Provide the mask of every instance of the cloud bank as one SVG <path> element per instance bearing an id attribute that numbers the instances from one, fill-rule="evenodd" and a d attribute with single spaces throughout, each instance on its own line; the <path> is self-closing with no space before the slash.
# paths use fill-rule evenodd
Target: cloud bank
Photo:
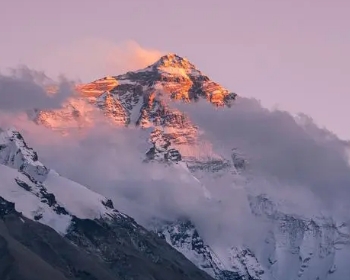
<path id="1" fill-rule="evenodd" d="M 54 109 L 59 108 L 63 102 L 74 95 L 74 91 L 72 89 L 72 83 L 61 76 L 57 83 L 50 79 L 42 72 L 31 70 L 25 66 L 16 69 L 12 69 L 11 74 L 6 75 L 0 74 L 0 110 L 11 112 L 22 112 L 36 108 L 39 109 L 45 109 L 43 108 Z M 55 86 L 55 92 L 51 93 L 47 91 L 47 86 Z"/>
<path id="2" fill-rule="evenodd" d="M 278 110 L 269 110 L 263 107 L 257 100 L 239 97 L 232 109 L 213 109 L 208 103 L 200 102 L 194 105 L 179 104 L 180 109 L 186 112 L 204 132 L 204 137 L 208 138 L 214 144 L 214 148 L 224 154 L 229 154 L 232 148 L 237 149 L 247 157 L 250 163 L 250 169 L 256 178 L 264 178 L 271 182 L 276 182 L 280 193 L 286 190 L 291 193 L 310 192 L 323 203 L 324 209 L 341 210 L 349 206 L 350 190 L 350 170 L 347 152 L 348 144 L 335 136 L 331 131 L 319 128 L 307 115 L 300 115 L 296 118 L 287 112 Z M 303 200 L 300 196 L 295 199 Z"/>
<path id="3" fill-rule="evenodd" d="M 116 208 L 132 216 L 143 225 L 147 225 L 153 216 L 166 219 L 174 219 L 178 217 L 188 217 L 194 222 L 206 240 L 215 245 L 248 242 L 259 242 L 267 229 L 267 225 L 255 219 L 250 210 L 247 199 L 247 190 L 257 194 L 265 193 L 298 209 L 300 214 L 307 215 L 324 210 L 347 218 L 350 198 L 350 169 L 346 151 L 346 145 L 330 132 L 319 128 L 307 116 L 300 116 L 296 119 L 286 112 L 280 111 L 270 111 L 264 108 L 255 99 L 239 98 L 231 109 L 217 109 L 204 102 L 189 104 L 176 104 L 176 107 L 186 112 L 190 117 L 203 131 L 203 137 L 212 141 L 215 151 L 229 157 L 234 147 L 247 157 L 249 164 L 242 176 L 245 180 L 232 182 L 230 177 L 217 178 L 205 182 L 214 199 L 209 200 L 205 197 L 200 185 L 192 176 L 179 166 L 174 167 L 157 164 L 146 164 L 142 162 L 149 145 L 146 140 L 149 131 L 143 131 L 136 128 L 119 128 L 111 126 L 96 108 L 96 117 L 94 125 L 64 136 L 59 133 L 37 125 L 28 119 L 25 110 L 33 106 L 47 106 L 54 108 L 60 105 L 67 96 L 63 90 L 62 96 L 53 102 L 38 86 L 37 73 L 26 69 L 26 75 L 15 74 L 0 79 L 0 96 L 7 96 L 7 105 L 0 106 L 0 127 L 16 126 L 30 145 L 37 151 L 42 162 L 65 176 L 83 184 L 100 193 L 113 199 Z M 64 80 L 63 85 L 70 83 Z"/>

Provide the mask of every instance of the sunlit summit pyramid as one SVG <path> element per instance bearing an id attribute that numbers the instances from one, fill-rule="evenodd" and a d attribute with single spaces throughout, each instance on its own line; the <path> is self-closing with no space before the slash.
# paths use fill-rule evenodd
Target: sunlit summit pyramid
<path id="1" fill-rule="evenodd" d="M 156 157 L 178 160 L 182 157 L 194 157 L 198 149 L 194 149 L 198 136 L 198 129 L 184 113 L 172 106 L 172 101 L 195 102 L 202 99 L 216 106 L 231 106 L 237 95 L 229 91 L 217 83 L 211 80 L 186 59 L 174 54 L 166 54 L 153 64 L 143 69 L 116 76 L 110 76 L 100 79 L 88 84 L 78 86 L 77 89 L 80 93 L 80 97 L 72 99 L 59 110 L 39 111 L 35 120 L 49 128 L 67 130 L 88 125 L 94 121 L 91 115 L 91 108 L 100 108 L 103 114 L 114 124 L 118 126 L 127 126 L 131 125 L 143 128 L 151 128 L 151 134 L 149 139 L 154 149 L 147 153 L 147 157 L 152 159 Z M 86 99 L 93 107 L 86 106 Z M 154 154 L 153 150 L 159 151 Z M 181 156 L 175 150 L 180 152 Z"/>
<path id="2" fill-rule="evenodd" d="M 104 91 L 108 91 L 120 97 L 124 96 L 123 92 L 127 89 L 135 93 L 144 97 L 145 101 L 149 101 L 153 96 L 151 94 L 161 90 L 170 95 L 172 99 L 195 100 L 201 97 L 205 98 L 212 103 L 219 106 L 225 105 L 229 105 L 230 101 L 234 99 L 236 95 L 230 92 L 218 84 L 212 81 L 185 58 L 183 58 L 175 54 L 168 54 L 163 56 L 153 64 L 143 69 L 135 71 L 128 72 L 122 75 L 106 77 L 81 87 L 81 93 L 88 95 L 88 90 L 95 89 L 99 90 L 100 94 Z M 95 96 L 99 95 L 96 90 Z M 144 87 L 141 90 L 140 86 Z"/>
<path id="3" fill-rule="evenodd" d="M 187 102 L 196 101 L 202 98 L 217 106 L 231 106 L 232 102 L 236 98 L 236 94 L 229 91 L 217 83 L 211 80 L 186 59 L 174 54 L 168 54 L 163 56 L 153 64 L 143 69 L 135 71 L 131 71 L 121 75 L 115 76 L 108 76 L 90 83 L 82 85 L 78 85 L 76 89 L 80 93 L 81 99 L 88 99 L 90 103 L 96 105 L 103 110 L 104 114 L 109 117 L 111 121 L 118 125 L 127 125 L 134 124 L 143 127 L 148 127 L 165 123 L 177 115 L 176 111 L 169 111 L 165 99 L 169 98 L 173 100 L 183 100 Z M 79 99 L 75 98 L 65 104 L 62 109 L 53 111 L 39 111 L 37 117 L 37 121 L 49 127 L 58 128 L 80 126 L 89 119 L 88 113 L 88 109 Z M 63 118 L 65 122 L 60 122 Z"/>

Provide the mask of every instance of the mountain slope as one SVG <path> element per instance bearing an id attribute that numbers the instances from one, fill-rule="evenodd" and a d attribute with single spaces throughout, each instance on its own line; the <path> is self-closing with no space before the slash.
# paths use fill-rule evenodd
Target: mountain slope
<path id="1" fill-rule="evenodd" d="M 28 219 L 19 213 L 14 208 L 14 204 L 6 201 L 0 197 L 0 244 L 2 260 L 0 266 L 0 275 L 1 279 L 11 279 L 15 280 L 26 279 L 31 279 L 35 280 L 44 279 L 107 279 L 116 279 L 110 271 L 97 259 L 89 256 L 74 246 L 52 229 L 41 224 Z"/>
<path id="2" fill-rule="evenodd" d="M 184 257 L 155 235 L 149 232 L 139 225 L 131 218 L 115 210 L 111 201 L 74 182 L 62 177 L 39 162 L 37 154 L 27 146 L 22 136 L 18 132 L 11 130 L 0 131 L 0 170 L 1 186 L 0 190 L 1 236 L 1 249 L 5 251 L 3 273 L 10 279 L 36 279 L 27 272 L 28 266 L 22 261 L 25 256 L 33 260 L 33 264 L 43 273 L 50 273 L 58 279 L 212 279 L 202 272 Z M 16 274 L 14 269 L 18 266 L 22 267 L 19 271 L 20 275 Z"/>

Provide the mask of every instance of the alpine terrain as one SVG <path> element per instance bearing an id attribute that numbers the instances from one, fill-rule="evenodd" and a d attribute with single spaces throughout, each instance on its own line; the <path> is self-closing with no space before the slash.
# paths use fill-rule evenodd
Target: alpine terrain
<path id="1" fill-rule="evenodd" d="M 39 161 L 37 153 L 28 147 L 20 133 L 12 129 L 0 131 L 0 176 L 1 180 L 0 205 L 0 246 L 1 252 L 0 275 L 1 279 L 106 279 L 212 279 L 202 272 L 184 257 L 155 235 L 149 232 L 139 225 L 131 218 L 115 209 L 112 201 L 90 190 L 83 186 L 61 176 L 53 170 L 46 167 Z"/>
<path id="2" fill-rule="evenodd" d="M 27 114 L 34 123 L 54 131 L 63 138 L 72 133 L 93 127 L 97 112 L 103 115 L 110 126 L 134 133 L 123 135 L 127 138 L 137 135 L 142 145 L 131 149 L 140 149 L 140 166 L 165 168 L 180 182 L 189 186 L 188 192 L 198 197 L 191 207 L 202 207 L 202 213 L 217 213 L 207 217 L 205 223 L 199 218 L 200 213 L 186 209 L 176 209 L 174 216 L 163 213 L 142 213 L 144 219 L 130 218 L 131 213 L 114 209 L 115 200 L 105 198 L 106 194 L 93 186 L 86 187 L 76 178 L 67 179 L 40 162 L 37 155 L 14 128 L 0 132 L 0 250 L 4 252 L 0 266 L 1 279 L 40 279 L 27 273 L 29 266 L 35 266 L 58 279 L 204 279 L 231 280 L 333 280 L 350 278 L 350 233 L 348 221 L 325 211 L 304 211 L 263 190 L 263 186 L 269 184 L 263 173 L 256 173 L 249 154 L 234 141 L 220 142 L 226 136 L 205 129 L 205 125 L 213 122 L 208 113 L 208 119 L 191 117 L 194 110 L 211 110 L 212 114 L 238 110 L 245 100 L 212 80 L 186 59 L 174 54 L 167 54 L 146 68 L 115 76 L 108 76 L 90 83 L 76 86 L 77 94 L 72 96 L 58 109 L 33 109 Z M 243 205 L 242 214 L 233 211 L 234 204 Z M 33 265 L 22 260 L 33 254 Z M 227 191 L 228 195 L 218 196 L 220 189 Z M 248 139 L 244 142 L 257 146 L 253 139 Z M 226 126 L 223 132 L 239 128 Z M 226 121 L 214 125 L 222 126 Z M 130 145 L 136 142 L 130 138 Z M 223 234 L 215 236 L 215 231 Z"/>

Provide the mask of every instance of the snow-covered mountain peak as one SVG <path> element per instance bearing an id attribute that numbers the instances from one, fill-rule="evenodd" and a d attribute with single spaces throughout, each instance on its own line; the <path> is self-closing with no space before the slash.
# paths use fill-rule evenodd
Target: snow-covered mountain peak
<path id="1" fill-rule="evenodd" d="M 37 153 L 31 148 L 27 146 L 27 145 L 20 133 L 13 128 L 4 130 L 0 130 L 0 163 L 19 170 L 36 181 L 41 182 L 45 180 L 48 170 L 38 159 Z"/>
<path id="2" fill-rule="evenodd" d="M 170 64 L 172 64 L 172 66 L 180 66 L 185 67 L 185 65 L 190 65 L 194 67 L 193 64 L 190 63 L 187 58 L 182 57 L 174 53 L 168 53 L 164 55 L 163 55 L 160 59 L 153 64 L 153 65 L 160 66 L 167 66 Z"/>
<path id="3" fill-rule="evenodd" d="M 143 96 L 145 103 L 151 100 L 153 92 L 161 92 L 169 95 L 171 99 L 191 101 L 202 97 L 215 105 L 219 106 L 230 105 L 231 101 L 235 99 L 236 94 L 232 93 L 217 83 L 211 80 L 199 70 L 187 59 L 172 53 L 162 56 L 159 60 L 143 69 L 128 72 L 124 74 L 115 76 L 108 76 L 84 85 L 79 85 L 75 88 L 86 97 L 97 97 L 107 91 L 113 93 L 117 99 L 123 99 L 127 98 L 125 91 L 129 91 L 129 95 L 133 93 L 134 99 L 138 96 Z M 130 99 L 125 101 L 130 103 Z"/>
<path id="4" fill-rule="evenodd" d="M 151 133 L 148 139 L 152 146 L 149 152 L 145 151 L 148 160 L 157 158 L 169 161 L 190 158 L 198 163 L 198 156 L 207 158 L 212 156 L 212 151 L 202 149 L 198 147 L 198 128 L 185 113 L 173 106 L 173 101 L 178 100 L 188 102 L 195 102 L 200 99 L 205 100 L 215 106 L 230 106 L 235 102 L 236 94 L 229 91 L 205 75 L 186 59 L 174 54 L 167 54 L 151 65 L 141 70 L 128 72 L 117 76 L 108 76 L 88 84 L 78 86 L 77 90 L 81 92 L 81 96 L 63 105 L 61 109 L 37 112 L 36 122 L 55 129 L 69 130 L 74 127 L 79 128 L 90 123 L 93 118 L 89 115 L 91 112 L 90 107 L 97 108 L 116 126 L 136 126 L 140 128 L 151 128 Z M 90 108 L 83 104 L 89 103 Z M 166 143 L 165 147 L 161 146 Z"/>
<path id="5" fill-rule="evenodd" d="M 170 53 L 163 56 L 156 62 L 150 66 L 145 69 L 147 69 L 151 68 L 166 71 L 166 69 L 173 69 L 175 68 L 184 70 L 187 72 L 193 71 L 198 73 L 196 74 L 200 74 L 202 73 L 198 70 L 196 68 L 187 58 L 180 57 L 180 56 L 174 53 Z"/>
<path id="6" fill-rule="evenodd" d="M 37 122 L 53 128 L 67 127 L 67 125 L 80 127 L 86 123 L 87 115 L 91 113 L 79 99 L 101 109 L 104 114 L 116 125 L 136 125 L 142 127 L 160 126 L 164 127 L 177 122 L 177 126 L 181 126 L 182 120 L 187 118 L 183 113 L 171 107 L 171 100 L 182 100 L 186 102 L 191 102 L 203 99 L 216 106 L 231 106 L 235 100 L 236 95 L 212 80 L 201 72 L 187 59 L 171 53 L 163 56 L 155 63 L 143 69 L 136 71 L 131 71 L 121 75 L 105 77 L 87 84 L 77 85 L 75 89 L 81 95 L 64 102 L 61 109 L 39 111 L 34 118 Z"/>
<path id="7" fill-rule="evenodd" d="M 219 106 L 230 105 L 231 101 L 235 99 L 236 94 L 232 93 L 217 83 L 211 80 L 199 70 L 187 59 L 171 53 L 161 57 L 157 62 L 143 69 L 114 77 L 120 84 L 120 88 L 124 88 L 127 86 L 121 86 L 127 84 L 139 85 L 143 86 L 142 90 L 148 100 L 151 93 L 158 92 L 169 95 L 171 99 L 188 101 L 197 100 L 200 98 L 204 98 L 214 105 Z"/>

